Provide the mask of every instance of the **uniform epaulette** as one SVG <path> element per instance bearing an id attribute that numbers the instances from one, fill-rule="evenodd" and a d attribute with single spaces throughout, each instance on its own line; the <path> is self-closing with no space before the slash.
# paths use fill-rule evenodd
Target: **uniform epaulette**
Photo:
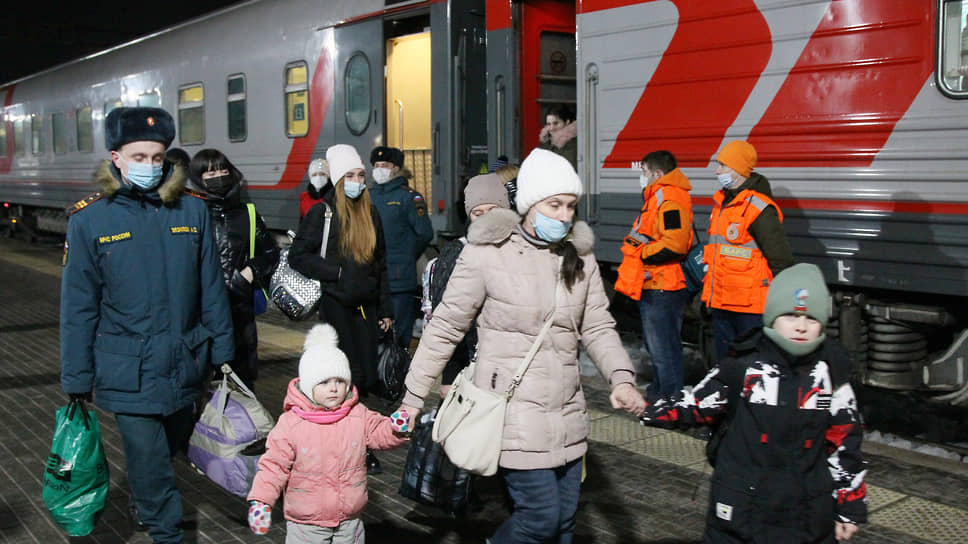
<path id="1" fill-rule="evenodd" d="M 189 188 L 185 188 L 184 191 L 185 194 L 204 200 L 206 200 L 209 198 L 207 196 L 201 193 Z"/>
<path id="2" fill-rule="evenodd" d="M 68 215 L 72 215 L 77 212 L 86 207 L 90 204 L 102 198 L 102 194 L 100 192 L 96 192 L 91 194 L 80 200 L 74 204 L 67 207 L 65 211 Z"/>

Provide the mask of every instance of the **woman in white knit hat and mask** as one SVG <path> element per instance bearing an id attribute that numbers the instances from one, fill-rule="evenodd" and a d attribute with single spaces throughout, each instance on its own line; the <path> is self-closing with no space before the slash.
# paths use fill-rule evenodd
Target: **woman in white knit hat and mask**
<path id="1" fill-rule="evenodd" d="M 311 161 L 307 172 L 309 179 L 304 192 L 300 194 L 300 219 L 302 219 L 314 205 L 322 201 L 322 193 L 332 185 L 329 178 L 329 164 L 324 158 L 318 157 Z"/>
<path id="2" fill-rule="evenodd" d="M 332 324 L 339 334 L 339 347 L 349 358 L 354 384 L 364 398 L 376 382 L 377 347 L 378 329 L 387 330 L 391 327 L 393 313 L 387 277 L 385 242 L 378 212 L 371 204 L 365 185 L 365 169 L 361 158 L 352 146 L 340 144 L 329 147 L 326 153 L 331 182 L 324 185 L 320 193 L 323 202 L 313 205 L 302 220 L 288 256 L 290 265 L 303 275 L 320 281 L 324 290 L 319 309 L 319 320 Z M 320 256 L 327 209 L 332 212 L 325 254 Z M 368 460 L 368 467 L 374 473 L 379 471 L 379 466 L 372 454 Z"/>
<path id="3" fill-rule="evenodd" d="M 588 426 L 578 364 L 579 339 L 612 389 L 611 405 L 638 415 L 646 404 L 634 386 L 636 373 L 618 336 L 592 249 L 594 235 L 585 222 L 572 222 L 583 185 L 567 160 L 551 151 L 536 149 L 522 163 L 518 178 L 517 211 L 499 209 L 492 211 L 469 226 L 468 244 L 461 253 L 443 297 L 421 339 L 407 377 L 403 407 L 413 416 L 423 407 L 426 396 L 473 320 L 477 318 L 478 348 L 473 383 L 486 391 L 503 393 L 553 310 L 553 322 L 507 406 L 499 466 L 516 508 L 490 539 L 491 544 L 571 543 L 580 490 L 582 459 L 587 449 Z"/>

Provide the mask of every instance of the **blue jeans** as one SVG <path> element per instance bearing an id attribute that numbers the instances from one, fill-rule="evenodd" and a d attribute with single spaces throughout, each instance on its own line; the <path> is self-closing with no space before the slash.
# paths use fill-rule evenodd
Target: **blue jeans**
<path id="1" fill-rule="evenodd" d="M 763 325 L 762 314 L 739 313 L 720 309 L 712 309 L 712 324 L 717 362 L 722 360 L 729 355 L 729 344 L 737 337 L 748 330 Z"/>
<path id="2" fill-rule="evenodd" d="M 651 358 L 654 371 L 653 379 L 647 387 L 647 395 L 650 400 L 672 396 L 683 388 L 684 374 L 681 335 L 684 310 L 690 296 L 686 289 L 670 291 L 648 289 L 643 291 L 638 304 L 642 321 L 645 343 Z"/>
<path id="3" fill-rule="evenodd" d="M 409 346 L 412 335 L 414 322 L 416 318 L 417 304 L 417 296 L 415 292 L 406 292 L 404 293 L 396 293 L 391 295 L 393 305 L 394 319 L 394 328 L 397 344 L 409 352 Z"/>
<path id="4" fill-rule="evenodd" d="M 115 414 L 125 453 L 128 480 L 134 504 L 141 522 L 148 526 L 148 533 L 154 543 L 180 543 L 184 540 L 181 525 L 183 512 L 181 499 L 177 487 L 172 461 L 174 454 L 184 447 L 192 429 L 193 411 L 190 405 L 168 416 L 127 414 Z"/>
<path id="5" fill-rule="evenodd" d="M 573 536 L 581 484 L 582 462 L 581 457 L 562 466 L 550 469 L 517 470 L 501 469 L 510 496 L 514 505 L 512 514 L 498 529 L 490 539 L 490 544 L 571 544 Z"/>

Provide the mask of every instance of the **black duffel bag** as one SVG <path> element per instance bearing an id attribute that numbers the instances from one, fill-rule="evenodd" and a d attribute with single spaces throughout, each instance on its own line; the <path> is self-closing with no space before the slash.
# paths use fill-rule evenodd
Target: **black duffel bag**
<path id="1" fill-rule="evenodd" d="M 377 394 L 392 402 L 396 402 L 402 397 L 404 389 L 404 382 L 410 366 L 410 357 L 406 350 L 397 344 L 394 332 L 392 328 L 381 334 L 377 350 L 378 357 L 377 372 Z"/>
<path id="2" fill-rule="evenodd" d="M 452 464 L 444 452 L 442 446 L 431 439 L 436 409 L 422 416 L 413 430 L 405 464 L 399 493 L 403 496 L 426 505 L 438 507 L 452 517 L 459 517 L 465 514 L 471 489 L 471 473 Z"/>

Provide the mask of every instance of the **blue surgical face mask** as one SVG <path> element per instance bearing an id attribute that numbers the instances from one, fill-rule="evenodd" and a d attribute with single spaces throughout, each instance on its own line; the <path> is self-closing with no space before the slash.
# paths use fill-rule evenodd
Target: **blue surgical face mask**
<path id="1" fill-rule="evenodd" d="M 128 171 L 125 177 L 126 180 L 145 191 L 151 190 L 157 186 L 161 180 L 163 171 L 161 165 L 125 161 L 128 166 Z"/>
<path id="2" fill-rule="evenodd" d="M 353 182 L 349 182 L 344 180 L 344 191 L 345 195 L 349 198 L 354 199 L 358 198 L 362 193 L 365 187 L 365 183 Z"/>
<path id="3" fill-rule="evenodd" d="M 643 191 L 650 183 L 649 178 L 644 174 L 640 174 L 640 178 L 639 179 L 640 183 L 640 187 Z"/>
<path id="4" fill-rule="evenodd" d="M 717 174 L 717 179 L 721 186 L 725 189 L 729 189 L 733 182 L 733 178 L 732 178 L 731 174 L 727 173 Z"/>
<path id="5" fill-rule="evenodd" d="M 566 222 L 550 218 L 536 211 L 535 221 L 532 224 L 538 237 L 548 242 L 557 242 L 565 238 L 572 226 L 572 222 Z"/>

